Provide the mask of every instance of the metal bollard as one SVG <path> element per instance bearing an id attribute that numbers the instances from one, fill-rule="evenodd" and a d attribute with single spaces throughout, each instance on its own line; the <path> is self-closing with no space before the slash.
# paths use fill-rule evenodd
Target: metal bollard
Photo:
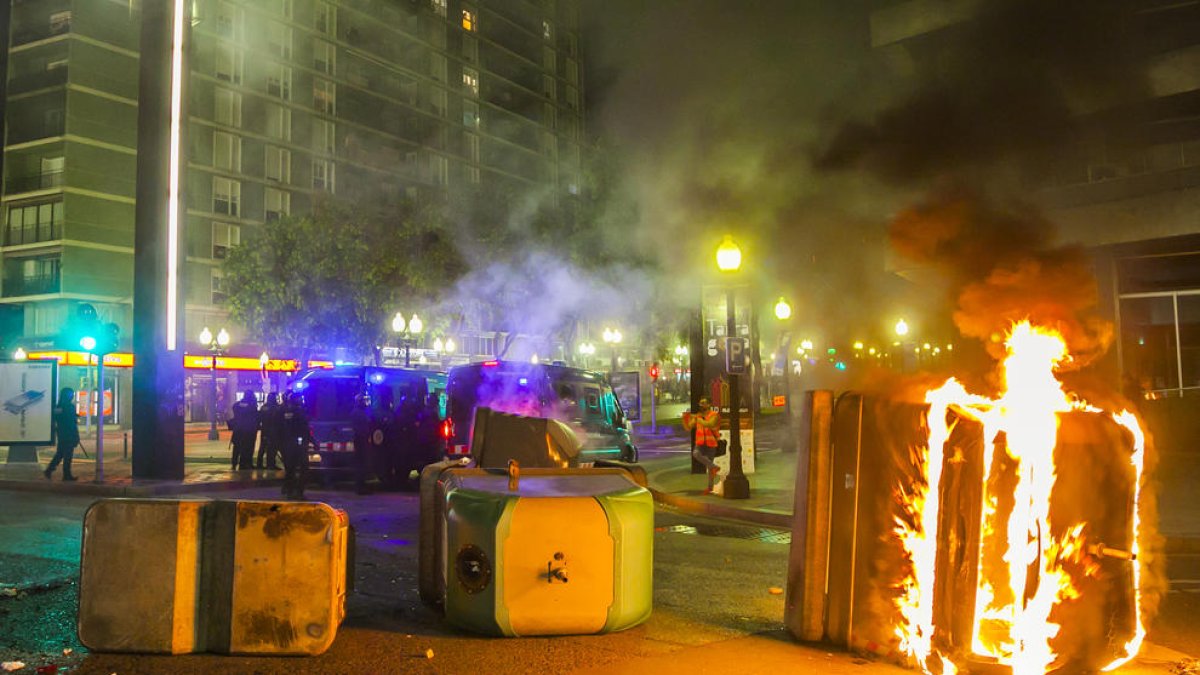
<path id="1" fill-rule="evenodd" d="M 128 432 L 123 433 L 123 459 L 128 459 L 129 443 L 129 439 Z"/>

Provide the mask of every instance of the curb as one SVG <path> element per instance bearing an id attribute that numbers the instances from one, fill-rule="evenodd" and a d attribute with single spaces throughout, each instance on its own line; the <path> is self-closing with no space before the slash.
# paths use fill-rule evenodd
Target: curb
<path id="1" fill-rule="evenodd" d="M 686 513 L 748 522 L 760 525 L 791 530 L 793 517 L 788 514 L 747 509 L 701 501 L 658 490 L 653 487 L 649 488 L 656 502 L 669 506 Z"/>
<path id="2" fill-rule="evenodd" d="M 199 483 L 166 482 L 159 484 L 107 485 L 80 481 L 70 485 L 65 485 L 60 481 L 34 481 L 0 480 L 0 490 L 28 492 L 70 494 L 109 497 L 140 497 L 183 494 L 199 490 L 210 491 L 229 491 L 260 487 L 280 487 L 284 481 L 280 478 L 264 479 Z"/>

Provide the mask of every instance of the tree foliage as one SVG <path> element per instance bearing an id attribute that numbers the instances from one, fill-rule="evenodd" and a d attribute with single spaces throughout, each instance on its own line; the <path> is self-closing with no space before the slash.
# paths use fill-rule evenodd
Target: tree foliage
<path id="1" fill-rule="evenodd" d="M 439 288 L 462 275 L 463 265 L 439 209 L 421 203 L 370 204 L 329 201 L 318 205 L 311 215 L 285 217 L 260 226 L 231 251 L 223 266 L 230 316 L 269 349 L 283 347 L 326 352 L 341 346 L 359 354 L 370 354 L 386 337 L 392 314 L 398 310 L 412 313 L 428 305 Z"/>

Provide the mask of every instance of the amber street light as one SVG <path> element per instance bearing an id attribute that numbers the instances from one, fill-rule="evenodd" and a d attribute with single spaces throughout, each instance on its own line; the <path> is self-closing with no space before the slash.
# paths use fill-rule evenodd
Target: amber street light
<path id="1" fill-rule="evenodd" d="M 746 499 L 750 497 L 750 487 L 742 466 L 742 450 L 740 436 L 740 402 L 739 375 L 730 371 L 727 375 L 729 382 L 730 437 L 729 448 L 730 470 L 724 481 L 723 496 L 728 499 Z M 716 260 L 718 268 L 722 273 L 732 276 L 740 269 L 742 258 L 741 250 L 728 234 L 716 251 Z M 726 319 L 727 355 L 729 345 L 736 337 L 735 289 L 732 278 L 726 288 Z"/>
<path id="2" fill-rule="evenodd" d="M 215 338 L 209 328 L 205 326 L 199 336 L 199 342 L 211 351 L 210 372 L 212 411 L 208 440 L 213 441 L 220 439 L 217 428 L 217 394 L 216 373 L 217 357 L 224 352 L 230 341 L 230 336 L 224 328 L 220 329 Z"/>

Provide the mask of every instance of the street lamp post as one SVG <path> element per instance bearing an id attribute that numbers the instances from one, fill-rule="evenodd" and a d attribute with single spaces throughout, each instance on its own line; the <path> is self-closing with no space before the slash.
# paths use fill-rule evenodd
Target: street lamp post
<path id="1" fill-rule="evenodd" d="M 423 329 L 423 321 L 414 313 L 410 319 L 406 322 L 402 314 L 397 312 L 392 321 L 392 330 L 399 335 L 405 350 L 405 368 L 411 367 L 410 352 L 410 348 L 415 336 L 419 335 Z"/>
<path id="2" fill-rule="evenodd" d="M 784 362 L 783 374 L 785 435 L 782 445 L 783 452 L 791 452 L 795 450 L 795 440 L 792 429 L 792 395 L 790 385 L 791 355 L 791 332 L 785 329 L 781 336 L 781 351 Z M 791 318 L 792 308 L 782 296 L 775 305 L 775 315 L 779 321 L 784 322 Z"/>
<path id="3" fill-rule="evenodd" d="M 739 377 L 738 373 L 728 372 L 730 399 L 730 437 L 729 448 L 730 470 L 724 482 L 723 496 L 728 499 L 746 499 L 750 497 L 750 488 L 748 480 L 743 471 L 740 431 L 740 404 Z M 718 267 L 723 273 L 733 275 L 741 268 L 741 250 L 728 234 L 715 254 Z M 731 281 L 726 288 L 726 330 L 727 340 L 736 339 L 736 324 L 735 289 Z"/>
<path id="4" fill-rule="evenodd" d="M 579 345 L 577 349 L 582 358 L 584 370 L 589 367 L 589 357 L 595 354 L 596 348 L 594 344 L 589 342 L 584 342 Z"/>
<path id="5" fill-rule="evenodd" d="M 434 340 L 433 345 L 434 350 L 438 354 L 440 363 L 444 367 L 448 364 L 449 360 L 456 349 L 456 344 L 452 338 L 443 339 L 439 337 Z"/>
<path id="6" fill-rule="evenodd" d="M 606 327 L 603 333 L 603 341 L 611 346 L 611 355 L 610 372 L 615 373 L 618 364 L 617 355 L 618 346 L 623 338 L 622 334 L 619 329 L 610 329 Z"/>
<path id="7" fill-rule="evenodd" d="M 210 386 L 212 411 L 208 436 L 208 440 L 213 441 L 220 439 L 217 427 L 217 393 L 216 370 L 218 356 L 223 353 L 230 341 L 230 337 L 225 329 L 221 328 L 215 337 L 206 325 L 198 337 L 201 344 L 207 346 L 211 353 L 210 370 Z"/>

